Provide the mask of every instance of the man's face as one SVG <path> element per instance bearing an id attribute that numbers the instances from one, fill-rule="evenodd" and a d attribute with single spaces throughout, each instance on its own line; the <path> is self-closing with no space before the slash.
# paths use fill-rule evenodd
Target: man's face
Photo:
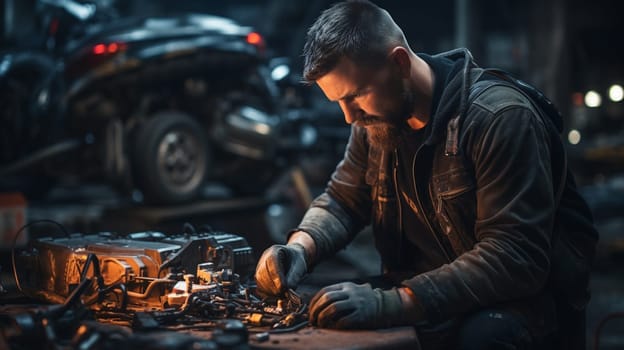
<path id="1" fill-rule="evenodd" d="M 408 128 L 407 121 L 413 108 L 414 100 L 407 87 L 405 79 L 401 76 L 397 67 L 389 60 L 375 69 L 369 67 L 359 66 L 350 59 L 343 58 L 332 71 L 315 81 L 329 100 L 338 102 L 344 114 L 346 123 L 366 127 L 369 138 L 369 142 L 385 149 L 394 149 L 398 143 L 401 129 Z"/>

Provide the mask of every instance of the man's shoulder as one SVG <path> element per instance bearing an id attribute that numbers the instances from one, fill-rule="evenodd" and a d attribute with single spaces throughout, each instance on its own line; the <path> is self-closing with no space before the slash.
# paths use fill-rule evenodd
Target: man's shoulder
<path id="1" fill-rule="evenodd" d="M 517 88 L 508 82 L 485 80 L 475 83 L 471 89 L 470 99 L 473 106 L 476 106 L 492 114 L 496 115 L 503 111 L 513 108 L 521 107 L 534 110 L 533 105 L 528 97 Z"/>

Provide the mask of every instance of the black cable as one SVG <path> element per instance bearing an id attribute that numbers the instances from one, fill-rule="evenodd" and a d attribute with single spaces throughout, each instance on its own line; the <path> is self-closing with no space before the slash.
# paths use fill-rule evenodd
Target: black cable
<path id="1" fill-rule="evenodd" d="M 87 278 L 80 283 L 65 300 L 63 304 L 61 304 L 59 308 L 55 309 L 51 309 L 48 313 L 46 317 L 53 319 L 58 319 L 68 310 L 79 304 L 80 298 L 85 292 L 91 284 L 92 280 Z"/>
<path id="2" fill-rule="evenodd" d="M 118 290 L 121 292 L 121 310 L 126 310 L 128 298 L 127 288 L 124 283 L 117 283 L 109 286 L 105 286 L 101 272 L 99 261 L 96 254 L 92 253 L 89 253 L 85 262 L 84 267 L 80 274 L 81 275 L 80 280 L 82 281 L 88 277 L 86 275 L 91 264 L 93 267 L 93 276 L 96 280 L 97 286 L 97 302 L 100 303 L 108 293 Z"/>
<path id="3" fill-rule="evenodd" d="M 185 222 L 183 226 L 183 233 L 186 234 L 193 235 L 197 234 L 197 232 L 195 228 L 191 223 L 187 222 Z"/>
<path id="4" fill-rule="evenodd" d="M 300 323 L 296 324 L 293 326 L 285 328 L 281 328 L 273 329 L 269 330 L 268 333 L 274 334 L 291 332 L 296 331 L 307 326 L 309 324 L 308 320 L 305 320 Z"/>
<path id="5" fill-rule="evenodd" d="M 87 277 L 86 275 L 88 271 L 90 265 L 93 263 L 94 267 L 93 266 L 94 272 L 94 277 L 99 277 L 100 275 L 99 262 L 96 255 L 92 253 L 89 253 L 86 258 L 84 268 L 81 272 L 79 268 L 78 269 L 80 273 L 80 279 L 81 281 Z M 92 260 L 95 258 L 95 261 Z"/>
<path id="6" fill-rule="evenodd" d="M 14 237 L 11 249 L 11 256 L 13 273 L 17 288 L 19 292 L 23 293 L 23 291 L 18 277 L 15 259 L 15 249 L 17 242 L 17 240 L 23 231 L 27 228 L 33 225 L 43 223 L 50 223 L 55 225 L 59 227 L 66 237 L 70 238 L 70 235 L 66 229 L 63 225 L 55 221 L 47 219 L 42 219 L 40 220 L 32 221 L 22 226 L 16 233 Z"/>
<path id="7" fill-rule="evenodd" d="M 80 274 L 80 280 L 83 280 L 88 277 L 86 275 L 91 264 L 93 265 L 93 277 L 96 278 L 97 288 L 98 286 L 98 292 L 104 289 L 104 283 L 99 264 L 98 256 L 93 253 L 89 253 L 86 259 L 84 267 Z"/>
<path id="8" fill-rule="evenodd" d="M 121 293 L 121 298 L 122 296 L 120 310 L 125 311 L 127 307 L 128 297 L 127 288 L 124 283 L 117 283 L 102 289 L 98 290 L 98 295 L 103 297 L 104 296 L 109 293 L 115 290 L 119 290 Z"/>

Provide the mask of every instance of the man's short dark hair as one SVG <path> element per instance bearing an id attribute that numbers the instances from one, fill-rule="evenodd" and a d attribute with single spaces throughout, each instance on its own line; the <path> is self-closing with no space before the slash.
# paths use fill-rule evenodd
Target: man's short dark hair
<path id="1" fill-rule="evenodd" d="M 310 84 L 331 71 L 342 57 L 346 57 L 358 63 L 373 65 L 383 61 L 388 53 L 387 50 L 390 45 L 407 45 L 402 32 L 385 10 L 366 0 L 351 0 L 338 3 L 325 10 L 308 30 L 307 37 L 303 52 L 304 60 L 304 67 L 303 78 Z"/>

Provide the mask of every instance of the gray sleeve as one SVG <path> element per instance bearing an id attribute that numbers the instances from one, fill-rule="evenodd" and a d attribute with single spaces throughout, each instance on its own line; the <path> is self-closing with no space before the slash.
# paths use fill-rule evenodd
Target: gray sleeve
<path id="1" fill-rule="evenodd" d="M 371 200 L 371 187 L 366 182 L 365 178 L 368 165 L 368 147 L 364 128 L 353 127 L 349 141 L 347 145 L 344 157 L 332 175 L 325 192 L 315 199 L 306 213 L 298 229 L 307 232 L 314 239 L 317 250 L 315 261 L 334 254 L 339 250 L 345 247 L 370 220 Z"/>
<path id="2" fill-rule="evenodd" d="M 306 232 L 312 237 L 316 245 L 316 255 L 313 260 L 316 262 L 325 257 L 333 254 L 347 245 L 352 239 L 351 235 L 347 229 L 336 216 L 326 209 L 318 207 L 311 207 L 304 216 L 298 229 Z"/>

